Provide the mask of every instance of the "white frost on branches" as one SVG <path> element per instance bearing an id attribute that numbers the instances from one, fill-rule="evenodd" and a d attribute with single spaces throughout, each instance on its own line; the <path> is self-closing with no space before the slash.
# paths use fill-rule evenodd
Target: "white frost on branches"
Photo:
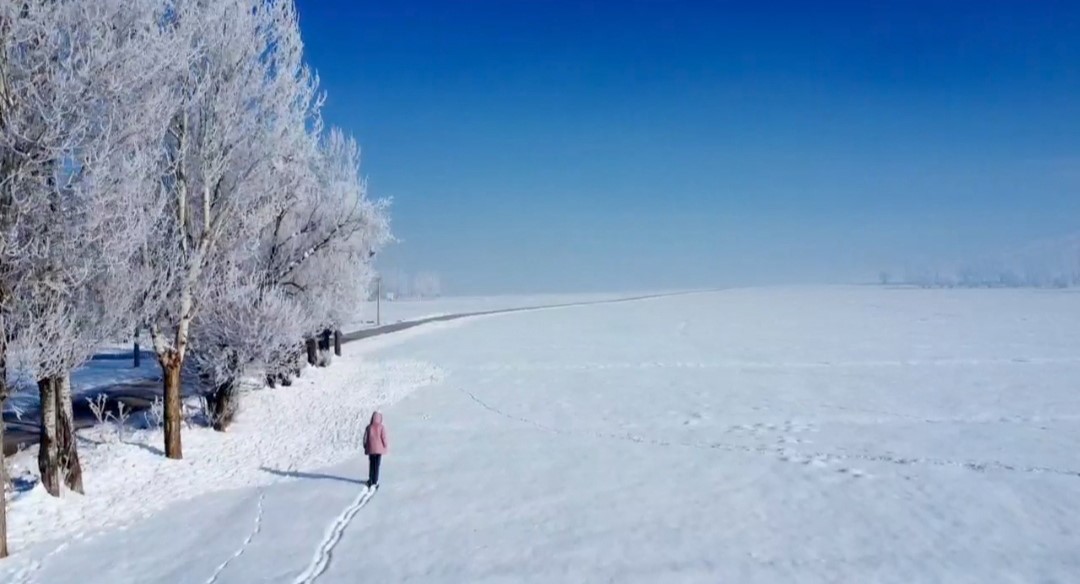
<path id="1" fill-rule="evenodd" d="M 166 291 L 163 301 L 150 319 L 150 331 L 159 359 L 180 365 L 185 357 L 191 324 L 206 297 L 216 295 L 236 249 L 253 241 L 274 210 L 292 161 L 289 157 L 308 139 L 306 125 L 315 102 L 315 80 L 301 61 L 302 47 L 293 2 L 245 0 L 220 1 L 176 0 L 171 23 L 174 35 L 193 57 L 181 65 L 171 83 L 176 103 L 165 141 L 164 158 L 170 166 L 161 185 L 168 200 L 168 211 L 161 216 L 160 237 L 150 243 L 147 259 Z"/>
<path id="2" fill-rule="evenodd" d="M 324 131 L 317 77 L 307 65 L 293 0 L 147 0 L 59 0 L 46 2 L 0 1 L 0 342 L 2 362 L 33 380 L 64 375 L 89 357 L 102 340 L 146 324 L 166 378 L 164 426 L 177 440 L 165 450 L 178 457 L 178 375 L 190 350 L 199 372 L 218 382 L 234 380 L 253 369 L 274 370 L 290 359 L 303 339 L 344 322 L 367 295 L 373 279 L 372 257 L 391 240 L 386 202 L 368 199 L 357 143 L 339 130 Z"/>
<path id="3" fill-rule="evenodd" d="M 93 2 L 4 2 L 0 18 L 6 25 L 4 36 L 4 113 L 0 131 L 2 157 L 0 221 L 4 228 L 0 239 L 5 339 L 12 353 L 8 363 L 35 379 L 63 374 L 86 360 L 104 339 L 129 326 L 132 309 L 144 285 L 128 272 L 132 259 L 152 229 L 162 203 L 154 194 L 161 172 L 156 149 L 168 118 L 163 114 L 168 97 L 161 85 L 163 69 L 174 57 L 158 24 L 161 12 L 146 4 L 132 6 L 120 0 Z"/>

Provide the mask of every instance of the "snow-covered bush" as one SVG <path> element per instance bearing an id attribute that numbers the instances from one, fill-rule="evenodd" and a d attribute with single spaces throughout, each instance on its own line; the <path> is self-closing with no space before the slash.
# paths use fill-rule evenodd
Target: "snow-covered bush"
<path id="1" fill-rule="evenodd" d="M 164 417 L 163 404 L 163 399 L 159 396 L 155 396 L 154 400 L 147 409 L 142 412 L 142 428 L 147 429 L 161 429 Z"/>

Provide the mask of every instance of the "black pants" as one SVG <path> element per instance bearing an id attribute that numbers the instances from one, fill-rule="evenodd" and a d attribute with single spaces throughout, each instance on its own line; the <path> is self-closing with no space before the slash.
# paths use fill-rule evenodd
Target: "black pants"
<path id="1" fill-rule="evenodd" d="M 369 461 L 369 480 L 368 482 L 369 486 L 377 485 L 379 480 L 379 473 L 382 455 L 378 454 L 368 455 Z"/>

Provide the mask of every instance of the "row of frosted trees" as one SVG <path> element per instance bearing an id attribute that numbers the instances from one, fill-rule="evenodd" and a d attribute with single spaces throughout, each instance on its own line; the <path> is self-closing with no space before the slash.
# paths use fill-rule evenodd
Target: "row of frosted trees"
<path id="1" fill-rule="evenodd" d="M 1037 288 L 1064 288 L 1080 286 L 1080 237 L 1075 236 L 1040 243 L 1009 254 L 937 267 L 911 268 L 904 271 L 899 279 L 893 280 L 887 272 L 881 272 L 880 281 L 885 284 L 894 283 L 915 285 L 925 287 L 1004 288 L 1032 287 Z"/>
<path id="2" fill-rule="evenodd" d="M 409 298 L 426 299 L 439 297 L 442 293 L 442 278 L 437 272 L 423 271 L 411 275 L 402 270 L 383 270 L 381 274 L 381 292 L 384 296 L 396 299 L 405 299 Z"/>
<path id="3" fill-rule="evenodd" d="M 390 237 L 385 203 L 367 199 L 356 143 L 340 131 L 323 128 L 317 78 L 305 64 L 296 11 L 292 0 L 0 0 L 0 407 L 16 377 L 37 380 L 42 412 L 39 464 L 44 486 L 55 495 L 64 487 L 81 492 L 82 479 L 73 432 L 70 372 L 85 362 L 103 342 L 123 337 L 136 327 L 148 332 L 163 374 L 165 456 L 181 459 L 181 372 L 193 370 L 217 388 L 215 412 L 231 412 L 235 380 L 255 370 L 274 376 L 293 370 L 304 339 L 341 324 L 366 295 L 372 276 L 372 256 Z M 3 491 L 0 487 L 0 558 L 7 554 Z"/>

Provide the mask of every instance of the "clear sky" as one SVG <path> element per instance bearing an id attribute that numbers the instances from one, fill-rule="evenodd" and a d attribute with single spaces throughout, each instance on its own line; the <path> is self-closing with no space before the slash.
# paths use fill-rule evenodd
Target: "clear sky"
<path id="1" fill-rule="evenodd" d="M 870 280 L 883 266 L 993 252 L 1080 230 L 1080 1 L 756 2 L 629 0 L 298 0 L 309 58 L 328 93 L 326 120 L 356 135 L 364 150 L 363 168 L 373 195 L 393 198 L 394 231 L 401 240 L 380 259 L 384 267 L 439 271 L 449 293 L 611 290 Z"/>

